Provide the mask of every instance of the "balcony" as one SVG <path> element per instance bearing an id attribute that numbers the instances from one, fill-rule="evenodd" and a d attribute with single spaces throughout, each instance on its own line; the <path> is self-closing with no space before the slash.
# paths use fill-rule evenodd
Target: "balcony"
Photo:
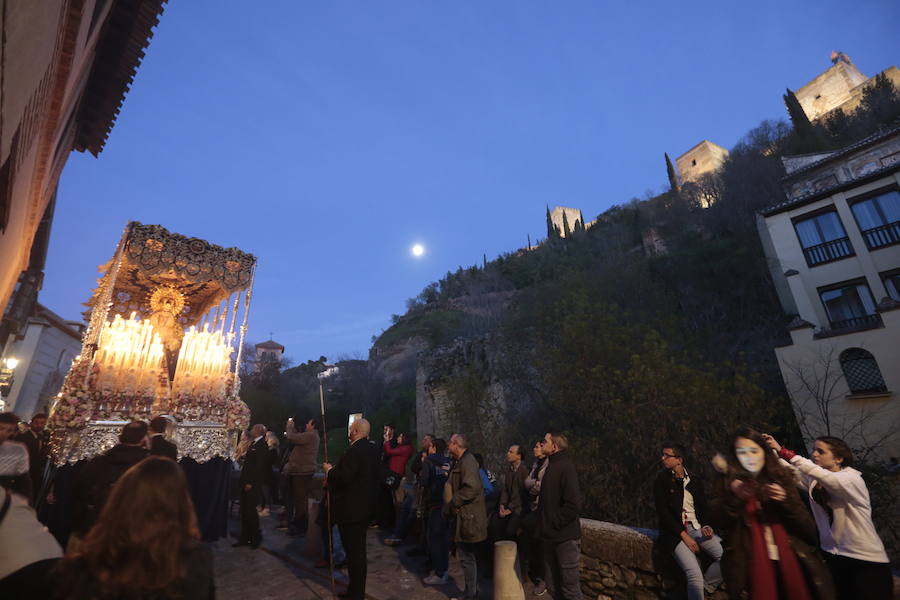
<path id="1" fill-rule="evenodd" d="M 803 250 L 808 266 L 812 267 L 818 265 L 855 255 L 852 245 L 848 237 L 843 237 L 817 245 L 808 247 Z"/>
<path id="2" fill-rule="evenodd" d="M 883 327 L 883 322 L 879 313 L 868 315 L 837 321 L 830 322 L 830 328 L 821 330 L 815 333 L 814 337 L 818 339 L 836 336 Z"/>
<path id="3" fill-rule="evenodd" d="M 871 250 L 900 243 L 900 220 L 895 222 L 862 231 L 867 247 Z"/>

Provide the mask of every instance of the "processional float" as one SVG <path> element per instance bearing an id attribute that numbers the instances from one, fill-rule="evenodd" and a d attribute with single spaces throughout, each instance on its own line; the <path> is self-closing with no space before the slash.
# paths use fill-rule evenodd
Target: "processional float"
<path id="1" fill-rule="evenodd" d="M 169 435 L 178 445 L 179 458 L 204 463 L 215 458 L 232 459 L 239 432 L 247 428 L 250 412 L 238 396 L 240 384 L 238 373 L 248 318 L 256 260 L 254 256 L 234 248 L 223 248 L 199 239 L 172 233 L 160 226 L 129 222 L 111 260 L 101 267 L 101 276 L 90 300 L 81 352 L 72 365 L 50 413 L 51 446 L 55 464 L 62 466 L 98 455 L 115 444 L 124 423 L 166 414 L 175 425 Z"/>

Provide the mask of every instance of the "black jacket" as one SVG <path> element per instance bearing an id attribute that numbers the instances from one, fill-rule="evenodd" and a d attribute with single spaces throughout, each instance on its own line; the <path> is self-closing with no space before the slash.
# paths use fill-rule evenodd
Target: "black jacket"
<path id="1" fill-rule="evenodd" d="M 271 460 L 268 446 L 263 436 L 257 441 L 252 443 L 245 454 L 239 481 L 242 487 L 245 485 L 260 486 L 267 481 L 267 471 L 270 471 Z"/>
<path id="2" fill-rule="evenodd" d="M 359 522 L 368 522 L 375 514 L 377 496 L 381 486 L 381 470 L 380 449 L 367 439 L 360 439 L 350 446 L 327 475 L 327 486 L 329 491 L 334 522 L 340 524 Z"/>
<path id="3" fill-rule="evenodd" d="M 524 464 L 520 462 L 518 468 L 514 471 L 510 469 L 508 464 L 504 470 L 502 487 L 500 495 L 499 504 L 516 514 L 520 515 L 528 510 L 527 496 L 527 492 L 525 488 L 525 480 L 529 473 Z"/>
<path id="4" fill-rule="evenodd" d="M 105 453 L 94 458 L 81 469 L 76 478 L 73 488 L 73 531 L 84 535 L 95 523 L 115 483 L 128 469 L 148 456 L 148 451 L 142 447 L 118 444 Z"/>
<path id="5" fill-rule="evenodd" d="M 668 553 L 672 552 L 681 540 L 681 532 L 685 530 L 682 519 L 684 492 L 685 487 L 682 480 L 676 479 L 674 471 L 666 469 L 659 473 L 654 483 L 653 491 L 658 520 L 659 533 L 658 544 L 660 549 Z M 709 525 L 708 505 L 702 482 L 699 477 L 691 477 L 688 473 L 690 479 L 686 487 L 693 497 L 696 516 L 701 526 Z"/>
<path id="6" fill-rule="evenodd" d="M 177 445 L 165 439 L 163 435 L 158 434 L 151 437 L 150 455 L 167 457 L 177 461 Z"/>
<path id="7" fill-rule="evenodd" d="M 576 469 L 566 450 L 550 455 L 548 467 L 541 484 L 539 507 L 541 530 L 541 539 L 553 543 L 580 539 L 581 533 L 579 514 L 581 507 L 581 496 Z"/>

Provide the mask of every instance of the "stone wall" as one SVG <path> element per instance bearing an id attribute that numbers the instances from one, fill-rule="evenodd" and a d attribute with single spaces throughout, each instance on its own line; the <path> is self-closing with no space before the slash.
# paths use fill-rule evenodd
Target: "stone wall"
<path id="1" fill-rule="evenodd" d="M 659 574 L 652 554 L 656 531 L 631 528 L 611 523 L 585 519 L 581 519 L 582 535 L 582 566 L 581 577 L 582 591 L 588 600 L 653 600 L 664 597 L 680 598 L 686 596 L 681 588 L 686 585 L 683 579 L 679 580 L 671 576 L 665 578 Z M 711 600 L 724 600 L 727 596 L 722 589 L 707 597 Z"/>

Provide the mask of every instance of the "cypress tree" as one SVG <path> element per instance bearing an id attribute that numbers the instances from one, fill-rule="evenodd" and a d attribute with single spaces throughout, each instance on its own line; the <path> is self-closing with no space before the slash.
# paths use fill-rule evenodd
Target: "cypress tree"
<path id="1" fill-rule="evenodd" d="M 532 244 L 531 246 L 530 234 L 528 234 L 527 237 L 527 249 L 530 250 L 531 250 Z"/>
<path id="2" fill-rule="evenodd" d="M 812 140 L 813 127 L 804 110 L 793 92 L 788 88 L 783 96 L 784 101 L 788 111 L 791 122 L 796 133 L 802 138 L 808 140 Z"/>
<path id="3" fill-rule="evenodd" d="M 554 226 L 549 208 L 549 205 L 547 205 L 546 210 L 547 237 L 548 240 L 558 236 L 558 231 L 555 226 Z"/>
<path id="4" fill-rule="evenodd" d="M 668 178 L 670 185 L 670 190 L 677 193 L 680 189 L 677 176 L 673 165 L 667 153 L 664 153 L 667 171 Z"/>
<path id="5" fill-rule="evenodd" d="M 486 269 L 487 263 L 486 257 L 486 253 L 484 254 L 483 255 L 483 269 Z"/>
<path id="6" fill-rule="evenodd" d="M 586 229 L 586 224 L 584 220 L 583 214 L 579 209 L 579 215 L 580 227 L 581 231 L 585 231 Z"/>
<path id="7" fill-rule="evenodd" d="M 571 234 L 571 233 L 565 209 L 563 211 L 563 236 L 568 238 Z"/>

